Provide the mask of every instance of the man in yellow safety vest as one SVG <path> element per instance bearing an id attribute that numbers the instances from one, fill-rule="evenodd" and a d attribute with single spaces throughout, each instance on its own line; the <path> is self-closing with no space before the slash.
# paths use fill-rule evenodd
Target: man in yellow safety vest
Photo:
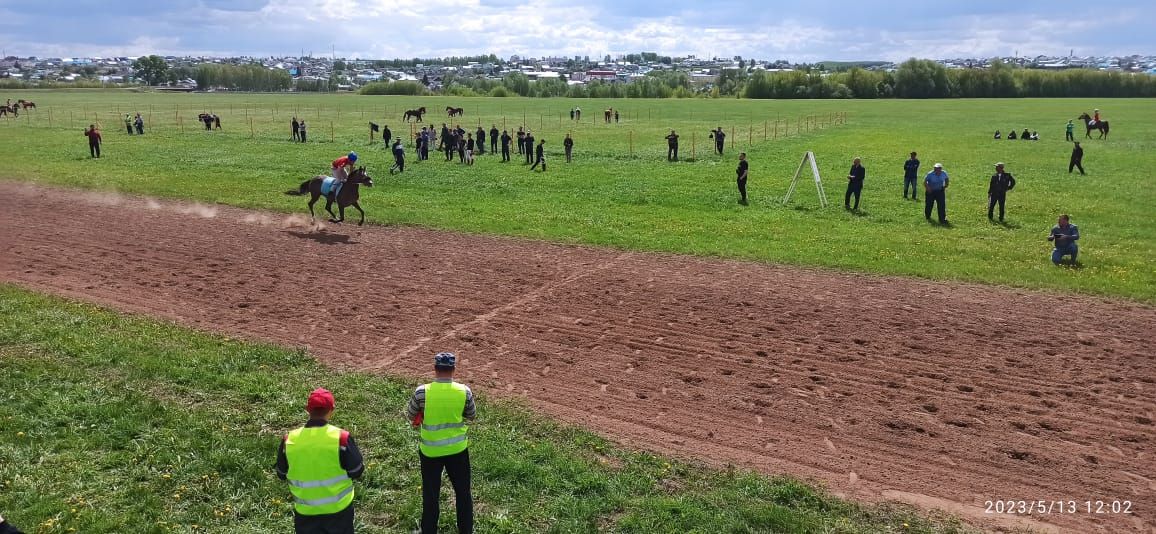
<path id="1" fill-rule="evenodd" d="M 468 450 L 467 420 L 473 420 L 477 414 L 472 393 L 468 386 L 452 381 L 457 361 L 453 353 L 441 352 L 434 357 L 435 381 L 419 386 L 412 395 L 407 406 L 407 417 L 415 427 L 420 427 L 419 455 L 421 468 L 423 503 L 421 534 L 436 534 L 438 526 L 442 470 L 447 472 L 455 494 L 458 532 L 462 534 L 471 534 L 473 530 L 473 509 L 470 482 L 471 471 Z"/>
<path id="2" fill-rule="evenodd" d="M 275 469 L 279 478 L 288 481 L 294 500 L 294 523 L 296 534 L 350 534 L 354 532 L 353 479 L 359 478 L 364 472 L 363 458 L 356 444 L 347 431 L 328 423 L 335 407 L 333 394 L 322 387 L 310 393 L 306 407 L 310 419 L 304 426 L 292 431 L 284 437 L 278 451 Z"/>

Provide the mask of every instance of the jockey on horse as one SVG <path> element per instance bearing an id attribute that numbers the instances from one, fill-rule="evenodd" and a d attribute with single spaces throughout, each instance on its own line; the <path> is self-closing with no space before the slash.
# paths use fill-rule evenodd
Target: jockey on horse
<path id="1" fill-rule="evenodd" d="M 350 152 L 348 155 L 340 157 L 332 162 L 332 174 L 334 181 L 330 189 L 329 194 L 330 200 L 335 200 L 339 191 L 342 186 L 348 179 L 350 174 L 355 168 L 355 164 L 358 159 L 356 152 Z"/>
<path id="2" fill-rule="evenodd" d="M 1094 109 L 1094 113 L 1091 122 L 1087 125 L 1094 126 L 1101 122 L 1100 111 L 1099 109 Z"/>

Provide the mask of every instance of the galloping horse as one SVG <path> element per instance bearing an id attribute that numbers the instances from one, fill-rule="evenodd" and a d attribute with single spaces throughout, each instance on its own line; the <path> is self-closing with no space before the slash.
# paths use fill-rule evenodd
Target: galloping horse
<path id="1" fill-rule="evenodd" d="M 34 102 L 21 99 L 17 101 L 17 104 L 23 107 L 23 109 L 28 109 L 30 108 L 35 109 L 36 105 Z"/>
<path id="2" fill-rule="evenodd" d="M 1095 129 L 1100 131 L 1100 135 L 1097 139 L 1107 139 L 1109 132 L 1109 125 L 1108 121 L 1103 120 L 1093 125 L 1092 122 L 1092 118 L 1085 112 L 1078 117 L 1079 119 L 1084 121 L 1086 128 L 1086 138 L 1090 138 L 1090 132 Z"/>
<path id="3" fill-rule="evenodd" d="M 4 116 L 10 113 L 14 116 L 18 118 L 18 106 L 11 106 L 0 104 L 0 117 Z"/>
<path id="4" fill-rule="evenodd" d="M 348 179 L 337 194 L 335 199 L 339 209 L 340 216 L 334 215 L 331 207 L 334 202 L 329 195 L 325 195 L 326 201 L 325 209 L 331 216 L 329 221 L 333 223 L 339 223 L 344 221 L 344 211 L 346 206 L 352 206 L 358 210 L 360 214 L 359 226 L 364 223 L 365 213 L 359 205 L 359 184 L 365 184 L 368 188 L 373 186 L 372 178 L 366 174 L 364 167 L 359 167 L 349 174 Z M 311 219 L 315 218 L 313 206 L 322 195 L 322 186 L 324 181 L 332 178 L 319 175 L 302 183 L 297 191 L 289 191 L 288 194 L 297 195 L 311 194 L 311 198 L 308 203 Z"/>
<path id="5" fill-rule="evenodd" d="M 403 121 L 409 121 L 410 117 L 415 117 L 417 122 L 422 122 L 422 116 L 426 113 L 426 109 L 424 106 L 414 110 L 406 110 L 403 116 Z"/>
<path id="6" fill-rule="evenodd" d="M 464 108 L 456 108 L 447 106 L 446 109 L 449 117 L 460 116 L 464 115 Z"/>

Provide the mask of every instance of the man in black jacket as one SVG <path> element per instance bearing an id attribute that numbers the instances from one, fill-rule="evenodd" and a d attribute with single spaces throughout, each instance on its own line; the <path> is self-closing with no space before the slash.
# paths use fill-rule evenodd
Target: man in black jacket
<path id="1" fill-rule="evenodd" d="M 990 181 L 988 193 L 989 197 L 988 212 L 989 221 L 993 219 L 995 205 L 998 203 L 999 207 L 999 221 L 1003 223 L 1005 214 L 1005 208 L 1006 192 L 1012 190 L 1015 186 L 1016 182 L 1014 178 L 1011 174 L 1004 171 L 1004 163 L 1000 162 L 995 165 L 996 172 L 992 176 Z"/>
<path id="2" fill-rule="evenodd" d="M 501 148 L 502 162 L 506 162 L 510 161 L 510 145 L 512 138 L 508 133 L 509 132 L 503 129 L 501 136 Z"/>
<path id="3" fill-rule="evenodd" d="M 534 143 L 535 139 L 531 131 L 527 130 L 525 135 L 524 142 L 524 147 L 525 163 L 530 165 L 533 161 L 533 157 Z"/>
<path id="4" fill-rule="evenodd" d="M 542 168 L 542 172 L 546 172 L 546 161 L 544 155 L 544 144 L 545 140 L 543 139 L 538 141 L 539 142 L 536 148 L 536 157 L 534 162 L 530 170 L 532 171 L 540 164 Z"/>
<path id="5" fill-rule="evenodd" d="M 490 146 L 490 153 L 498 153 L 498 141 L 500 133 L 495 124 L 493 124 L 489 132 Z"/>
<path id="6" fill-rule="evenodd" d="M 678 161 L 678 139 L 679 137 L 673 129 L 666 138 L 668 142 L 668 161 Z"/>
<path id="7" fill-rule="evenodd" d="M 1082 166 L 1083 150 L 1079 142 L 1075 142 L 1071 155 L 1069 166 L 1069 173 L 1072 173 L 1073 168 L 1078 168 L 1083 176 L 1085 172 Z"/>

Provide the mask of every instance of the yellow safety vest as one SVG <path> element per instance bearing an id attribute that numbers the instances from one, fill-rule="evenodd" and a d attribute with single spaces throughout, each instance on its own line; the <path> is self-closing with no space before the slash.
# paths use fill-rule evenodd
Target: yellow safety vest
<path id="1" fill-rule="evenodd" d="M 285 452 L 289 467 L 287 477 L 297 513 L 304 515 L 321 515 L 337 513 L 351 505 L 354 497 L 353 483 L 340 462 L 340 440 L 343 430 L 331 424 L 321 427 L 301 427 L 289 433 L 285 443 Z"/>
<path id="2" fill-rule="evenodd" d="M 468 448 L 467 426 L 464 421 L 463 414 L 467 398 L 465 385 L 453 382 L 433 382 L 426 385 L 424 416 L 420 432 L 421 442 L 419 448 L 426 457 L 442 457 L 462 452 Z"/>

